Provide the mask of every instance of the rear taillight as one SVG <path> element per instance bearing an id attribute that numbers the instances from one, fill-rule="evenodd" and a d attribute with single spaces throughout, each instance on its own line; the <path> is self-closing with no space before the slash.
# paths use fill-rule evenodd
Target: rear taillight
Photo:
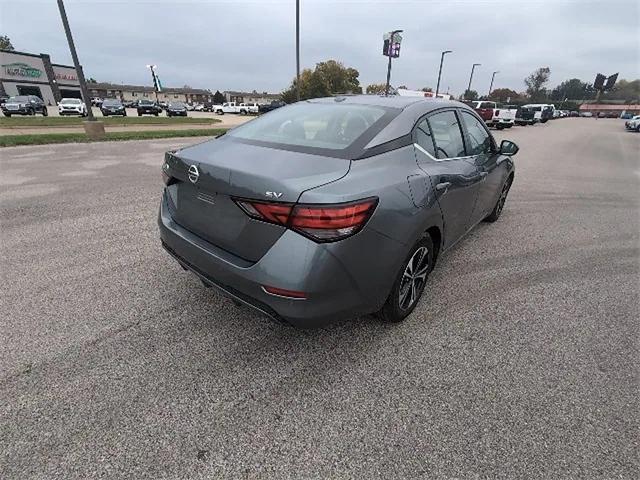
<path id="1" fill-rule="evenodd" d="M 494 115 L 498 116 L 500 112 L 501 111 L 497 109 L 495 110 L 494 111 Z"/>
<path id="2" fill-rule="evenodd" d="M 308 204 L 270 203 L 236 199 L 235 201 L 246 214 L 253 218 L 260 220 L 285 226 L 318 242 L 329 242 L 343 239 L 356 233 L 366 224 L 377 204 L 377 198 L 369 198 L 354 202 L 335 204 Z"/>

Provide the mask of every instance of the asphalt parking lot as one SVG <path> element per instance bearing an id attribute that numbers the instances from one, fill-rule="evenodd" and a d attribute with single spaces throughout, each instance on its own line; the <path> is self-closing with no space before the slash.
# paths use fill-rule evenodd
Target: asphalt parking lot
<path id="1" fill-rule="evenodd" d="M 438 262 L 420 306 L 403 325 L 386 325 L 371 317 L 340 322 L 319 330 L 303 331 L 271 322 L 205 288 L 162 251 L 155 220 L 161 191 L 160 167 L 164 150 L 189 143 L 194 139 L 6 148 L 0 151 L 2 318 L 0 325 L 0 476 L 6 479 L 167 478 L 638 478 L 638 385 L 640 135 L 625 131 L 621 120 L 571 118 L 493 133 L 519 143 L 516 179 L 502 217 L 496 224 L 482 224 Z"/>

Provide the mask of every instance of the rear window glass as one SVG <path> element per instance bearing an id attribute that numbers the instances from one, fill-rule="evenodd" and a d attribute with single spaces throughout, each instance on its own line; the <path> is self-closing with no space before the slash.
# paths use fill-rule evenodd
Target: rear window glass
<path id="1" fill-rule="evenodd" d="M 120 101 L 116 100 L 105 100 L 103 103 L 103 105 L 107 106 L 110 105 L 118 106 L 122 103 Z"/>
<path id="2" fill-rule="evenodd" d="M 259 141 L 292 146 L 320 148 L 334 150 L 341 150 L 349 147 L 381 118 L 387 112 L 384 108 L 366 105 L 338 104 L 301 103 L 278 109 L 232 130 L 227 135 L 242 139 Z"/>
<path id="3" fill-rule="evenodd" d="M 16 96 L 14 97 L 10 97 L 8 101 L 9 102 L 17 102 L 24 103 L 29 101 L 29 97 L 27 96 Z"/>

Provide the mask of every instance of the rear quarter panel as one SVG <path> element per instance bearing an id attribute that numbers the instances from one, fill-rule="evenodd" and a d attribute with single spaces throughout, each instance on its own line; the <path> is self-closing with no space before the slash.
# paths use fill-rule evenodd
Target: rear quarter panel
<path id="1" fill-rule="evenodd" d="M 350 162 L 351 168 L 346 176 L 334 182 L 303 192 L 299 201 L 303 203 L 336 203 L 352 201 L 369 197 L 378 197 L 379 201 L 374 213 L 363 230 L 353 236 L 338 242 L 326 244 L 327 250 L 342 263 L 360 290 L 361 295 L 380 308 L 388 296 L 396 276 L 410 250 L 426 229 L 432 226 L 442 227 L 442 216 L 428 176 L 416 163 L 413 144 L 381 155 Z"/>

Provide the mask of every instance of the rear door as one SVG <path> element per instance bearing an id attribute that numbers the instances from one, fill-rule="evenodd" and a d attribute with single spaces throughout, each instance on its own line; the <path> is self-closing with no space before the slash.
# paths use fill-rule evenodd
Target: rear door
<path id="1" fill-rule="evenodd" d="M 474 165 L 477 174 L 481 179 L 478 188 L 478 195 L 470 221 L 471 227 L 483 219 L 493 210 L 496 203 L 503 184 L 508 173 L 507 163 L 499 163 L 500 155 L 497 154 L 497 148 L 493 138 L 482 121 L 475 115 L 468 111 L 461 110 L 459 113 L 462 125 L 465 133 L 467 160 Z"/>
<path id="2" fill-rule="evenodd" d="M 474 164 L 466 156 L 463 135 L 455 110 L 451 109 L 431 114 L 418 123 L 414 131 L 414 142 L 418 164 L 430 177 L 434 189 L 443 215 L 444 237 L 444 248 L 450 247 L 468 230 L 481 178 Z"/>

